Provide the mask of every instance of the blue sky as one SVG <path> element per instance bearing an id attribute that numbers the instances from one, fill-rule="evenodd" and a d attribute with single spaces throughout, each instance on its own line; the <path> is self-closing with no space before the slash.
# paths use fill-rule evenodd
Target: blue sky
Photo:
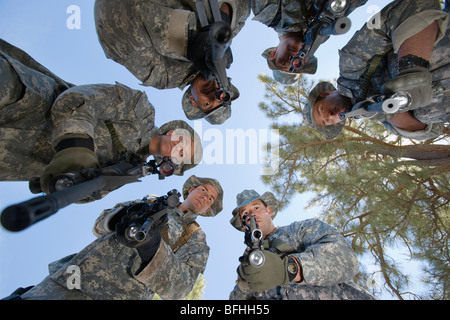
<path id="1" fill-rule="evenodd" d="M 142 178 L 140 182 L 125 186 L 111 193 L 103 199 L 89 204 L 74 204 L 62 209 L 56 214 L 19 233 L 12 233 L 0 228 L 0 297 L 8 296 L 16 287 L 37 284 L 48 274 L 48 263 L 79 251 L 95 239 L 91 231 L 94 221 L 103 209 L 112 207 L 118 202 L 142 198 L 146 193 L 161 195 L 174 188 L 181 190 L 183 183 L 191 174 L 219 179 L 224 190 L 224 210 L 214 218 L 201 217 L 197 219 L 205 233 L 211 250 L 205 273 L 206 284 L 204 299 L 227 299 L 235 283 L 238 258 L 244 250 L 243 235 L 228 224 L 236 202 L 236 195 L 244 189 L 254 189 L 260 193 L 267 191 L 267 187 L 260 182 L 261 162 L 251 162 L 248 153 L 242 165 L 236 155 L 240 149 L 236 147 L 233 155 L 224 147 L 233 143 L 226 134 L 250 129 L 258 133 L 268 130 L 270 123 L 258 109 L 258 103 L 263 101 L 264 87 L 256 80 L 259 73 L 271 74 L 261 54 L 266 48 L 278 45 L 278 39 L 274 31 L 249 18 L 243 29 L 232 42 L 234 61 L 228 73 L 233 83 L 240 91 L 240 98 L 232 103 L 232 117 L 221 126 L 213 126 L 205 121 L 190 124 L 201 130 L 200 135 L 207 153 L 202 163 L 186 173 L 184 177 L 171 177 L 160 181 L 155 175 Z M 65 80 L 75 84 L 113 83 L 117 81 L 133 88 L 145 91 L 156 110 L 156 125 L 159 126 L 170 120 L 181 119 L 187 121 L 181 108 L 182 91 L 178 89 L 159 90 L 142 86 L 124 67 L 105 57 L 97 39 L 93 19 L 93 0 L 43 0 L 39 1 L 23 0 L 0 0 L 0 37 L 25 51 L 43 65 Z M 352 27 L 347 34 L 332 38 L 318 49 L 319 66 L 316 75 L 308 77 L 316 80 L 338 78 L 338 51 L 359 28 L 378 10 L 390 1 L 375 0 L 351 13 Z M 0 182 L 0 210 L 11 204 L 27 200 L 35 196 L 28 191 L 28 182 Z M 294 221 L 314 217 L 314 211 L 306 211 L 304 207 L 309 197 L 303 195 L 296 197 L 286 209 L 279 213 L 275 221 L 275 225 L 284 225 Z M 66 22 L 72 13 L 66 11 L 73 4 L 80 9 L 80 29 L 69 29 Z M 213 153 L 218 142 L 224 145 L 222 155 Z M 264 138 L 259 133 L 258 143 Z"/>

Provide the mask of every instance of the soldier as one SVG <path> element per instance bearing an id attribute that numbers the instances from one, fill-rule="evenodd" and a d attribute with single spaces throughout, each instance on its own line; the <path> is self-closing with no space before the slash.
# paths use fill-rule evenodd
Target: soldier
<path id="1" fill-rule="evenodd" d="M 387 96 L 397 92 L 408 92 L 412 99 L 409 111 L 397 113 L 393 115 L 379 113 L 370 119 L 379 121 L 394 134 L 408 138 L 422 140 L 436 137 L 443 131 L 444 123 L 450 122 L 449 89 L 450 38 L 448 31 L 448 13 L 441 10 L 440 1 L 409 1 L 395 1 L 386 6 L 375 19 L 376 23 L 364 25 L 340 52 L 340 76 L 338 80 L 338 91 L 332 84 L 324 82 L 318 84 L 311 92 L 308 98 L 309 103 L 304 107 L 304 115 L 307 124 L 317 129 L 327 140 L 338 136 L 345 124 L 339 117 L 339 113 L 349 111 L 354 103 L 383 94 Z"/>
<path id="2" fill-rule="evenodd" d="M 124 240 L 123 230 L 137 207 L 142 208 L 154 199 L 137 200 L 118 204 L 113 208 L 104 210 L 96 221 L 93 232 L 98 238 L 80 252 L 66 257 L 49 264 L 49 275 L 40 283 L 21 295 L 13 294 L 9 299 L 70 300 L 70 299 L 85 300 L 141 300 L 152 299 L 156 292 L 162 299 L 182 299 L 191 291 L 199 274 L 204 272 L 209 253 L 205 234 L 195 220 L 198 215 L 212 217 L 218 214 L 222 209 L 223 191 L 219 182 L 215 179 L 197 177 L 193 175 L 184 183 L 182 191 L 184 201 L 168 212 L 167 219 L 151 230 L 148 238 L 139 245 Z M 78 271 L 78 283 L 72 283 L 72 271 L 76 267 Z"/>
<path id="3" fill-rule="evenodd" d="M 139 1 L 133 0 L 95 0 L 95 21 L 98 37 L 106 56 L 124 66 L 146 86 L 150 86 L 160 89 L 173 88 L 177 87 L 182 90 L 189 85 L 182 98 L 182 107 L 189 120 L 204 118 L 212 124 L 221 124 L 231 116 L 231 108 L 222 106 L 222 101 L 216 98 L 216 91 L 217 83 L 203 76 L 198 66 L 205 62 L 205 51 L 201 40 L 209 41 L 206 33 L 201 31 L 197 10 L 192 0 L 187 1 L 173 0 L 168 1 L 152 0 Z M 230 22 L 233 38 L 241 30 L 250 12 L 250 6 L 249 1 L 226 0 L 218 2 L 224 20 Z M 237 89 L 232 85 L 231 100 L 235 99 L 240 95 Z M 208 1 L 204 0 L 205 8 L 209 8 Z"/>
<path id="4" fill-rule="evenodd" d="M 232 213 L 233 217 L 230 222 L 237 230 L 244 231 L 242 221 L 244 215 L 254 215 L 259 228 L 264 236 L 264 252 L 265 261 L 262 266 L 252 266 L 246 259 L 242 259 L 238 269 L 238 281 L 229 298 L 234 300 L 251 299 L 254 292 L 262 294 L 264 299 L 274 299 L 278 300 L 295 299 L 304 300 L 343 299 L 370 300 L 375 299 L 371 294 L 350 281 L 358 270 L 358 264 L 355 254 L 337 229 L 317 219 L 312 219 L 295 222 L 287 226 L 275 227 L 273 221 L 278 211 L 278 202 L 273 194 L 269 192 L 259 195 L 255 190 L 245 190 L 237 195 L 237 206 Z"/>
<path id="5" fill-rule="evenodd" d="M 2 97 L 0 108 L 0 131 L 2 138 L 0 142 L 0 180 L 15 181 L 29 180 L 37 176 L 41 176 L 41 188 L 48 193 L 48 182 L 55 175 L 79 170 L 83 168 L 103 167 L 119 161 L 121 157 L 120 151 L 126 151 L 144 161 L 151 155 L 158 160 L 165 156 L 175 158 L 180 167 L 173 173 L 180 175 L 200 162 L 202 153 L 201 139 L 188 124 L 181 120 L 168 122 L 159 128 L 154 125 L 155 111 L 144 92 L 134 90 L 119 83 L 114 85 L 104 84 L 74 86 L 63 81 L 41 66 L 24 52 L 3 41 L 0 41 L 0 90 Z"/>
<path id="6" fill-rule="evenodd" d="M 288 84 L 292 83 L 298 79 L 300 73 L 315 74 L 317 67 L 317 58 L 314 56 L 309 57 L 304 66 L 295 73 L 288 72 L 291 65 L 290 58 L 295 56 L 302 47 L 305 33 L 308 29 L 308 25 L 316 13 L 314 6 L 319 1 L 315 0 L 300 1 L 298 0 L 284 0 L 280 1 L 270 0 L 256 0 L 252 2 L 252 11 L 255 16 L 253 19 L 262 23 L 276 31 L 279 38 L 279 43 L 277 47 L 272 47 L 265 50 L 262 55 L 267 61 L 268 67 L 272 70 L 274 79 L 283 84 Z M 365 4 L 368 0 L 351 0 L 350 6 L 347 10 L 347 15 L 360 6 Z"/>

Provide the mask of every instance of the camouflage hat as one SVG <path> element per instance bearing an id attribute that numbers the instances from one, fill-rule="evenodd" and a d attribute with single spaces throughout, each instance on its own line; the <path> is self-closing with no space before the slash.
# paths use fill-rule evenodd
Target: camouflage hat
<path id="1" fill-rule="evenodd" d="M 303 108 L 302 114 L 304 118 L 303 122 L 308 126 L 313 128 L 320 132 L 326 140 L 332 139 L 338 136 L 342 130 L 345 125 L 345 120 L 335 124 L 331 125 L 324 126 L 320 126 L 316 121 L 313 112 L 313 107 L 320 93 L 326 91 L 332 92 L 337 90 L 331 83 L 327 82 L 319 82 L 313 89 L 310 93 L 308 97 L 308 101 Z"/>
<path id="2" fill-rule="evenodd" d="M 199 136 L 191 126 L 182 120 L 174 120 L 167 123 L 163 125 L 157 130 L 157 134 L 161 135 L 165 135 L 168 131 L 174 130 L 176 134 L 183 135 L 189 134 L 194 140 L 194 156 L 189 163 L 178 163 L 178 169 L 173 174 L 181 176 L 185 173 L 184 172 L 194 167 L 201 162 L 203 150 L 201 140 Z M 161 157 L 154 156 L 154 157 L 158 164 L 163 161 Z"/>
<path id="3" fill-rule="evenodd" d="M 268 66 L 272 71 L 273 77 L 276 81 L 282 84 L 291 84 L 295 82 L 299 78 L 301 73 L 311 74 L 315 74 L 317 67 L 317 59 L 314 55 L 309 59 L 307 64 L 302 68 L 300 72 L 296 73 L 293 73 L 279 70 L 275 65 L 273 61 L 270 60 L 270 53 L 277 47 L 272 47 L 265 50 L 262 55 L 267 61 Z"/>
<path id="4" fill-rule="evenodd" d="M 208 211 L 199 215 L 207 217 L 211 217 L 215 216 L 222 211 L 223 207 L 223 190 L 218 180 L 211 178 L 203 178 L 193 175 L 187 179 L 183 186 L 182 192 L 183 194 L 183 198 L 186 199 L 188 195 L 191 188 L 196 187 L 203 184 L 209 184 L 213 186 L 216 190 L 218 194 L 217 199 Z"/>
<path id="5" fill-rule="evenodd" d="M 227 107 L 221 106 L 211 112 L 207 114 L 198 108 L 193 106 L 190 101 L 191 95 L 191 85 L 185 91 L 182 98 L 182 108 L 185 113 L 186 117 L 190 120 L 202 119 L 203 118 L 207 120 L 210 124 L 216 125 L 223 124 L 231 115 L 231 105 Z M 240 94 L 238 89 L 230 82 L 231 88 L 231 102 L 238 98 Z"/>
<path id="6" fill-rule="evenodd" d="M 241 220 L 240 216 L 239 211 L 241 207 L 250 203 L 255 200 L 260 199 L 268 206 L 271 208 L 273 214 L 272 216 L 272 220 L 274 219 L 278 211 L 279 203 L 275 196 L 270 192 L 266 192 L 262 195 L 260 195 L 254 190 L 244 190 L 236 196 L 237 202 L 237 206 L 232 212 L 233 217 L 230 221 L 231 225 L 240 231 L 244 231 Z"/>

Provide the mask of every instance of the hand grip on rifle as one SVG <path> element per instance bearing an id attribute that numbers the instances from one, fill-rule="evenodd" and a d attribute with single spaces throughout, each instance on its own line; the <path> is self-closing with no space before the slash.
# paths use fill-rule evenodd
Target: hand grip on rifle
<path id="1" fill-rule="evenodd" d="M 139 203 L 128 208 L 126 215 L 123 217 L 121 222 L 116 225 L 116 234 L 118 241 L 130 247 L 139 247 L 143 245 L 150 235 L 156 232 L 159 232 L 164 225 L 167 219 L 167 214 L 168 210 L 175 208 L 179 205 L 180 201 L 179 198 L 181 195 L 175 188 L 167 193 L 165 196 L 159 197 L 152 203 Z"/>
<path id="2" fill-rule="evenodd" d="M 256 217 L 253 215 L 247 215 L 243 217 L 243 223 L 245 231 L 244 241 L 247 245 L 247 251 L 246 258 L 251 265 L 258 268 L 265 264 L 265 257 L 263 251 L 263 235 L 262 231 L 258 227 L 256 221 Z M 262 292 L 257 292 L 253 292 L 253 296 L 258 299 L 262 298 L 263 294 Z"/>
<path id="3" fill-rule="evenodd" d="M 226 72 L 226 68 L 229 68 L 233 60 L 230 46 L 232 37 L 232 33 L 230 25 L 223 21 L 212 23 L 209 33 L 210 39 L 212 44 L 211 57 L 214 68 L 211 68 L 216 79 L 219 89 L 216 97 L 224 103 L 228 103 L 231 99 L 231 90 Z"/>
<path id="4" fill-rule="evenodd" d="M 398 112 L 403 112 L 408 110 L 411 100 L 409 94 L 405 93 L 396 93 L 389 97 L 380 96 L 373 99 L 364 100 L 359 102 L 354 105 L 350 111 L 340 113 L 339 116 L 341 120 L 348 118 L 360 119 L 365 118 L 370 118 L 380 113 L 385 114 L 394 114 Z"/>
<path id="5" fill-rule="evenodd" d="M 247 258 L 250 264 L 256 267 L 261 267 L 264 263 L 264 255 L 262 251 L 263 245 L 263 235 L 261 230 L 257 226 L 256 219 L 254 215 L 248 215 L 243 217 L 245 233 L 245 243 L 247 244 L 249 251 Z"/>
<path id="6" fill-rule="evenodd" d="M 350 4 L 350 0 L 330 0 L 326 1 L 320 0 L 314 0 L 314 7 L 317 13 L 312 22 L 308 26 L 308 28 L 304 35 L 302 40 L 303 44 L 300 50 L 295 56 L 290 58 L 291 64 L 289 71 L 292 72 L 298 72 L 307 62 L 308 58 L 314 54 L 320 45 L 326 41 L 331 35 L 340 35 L 345 33 L 351 28 L 351 20 L 345 16 Z"/>

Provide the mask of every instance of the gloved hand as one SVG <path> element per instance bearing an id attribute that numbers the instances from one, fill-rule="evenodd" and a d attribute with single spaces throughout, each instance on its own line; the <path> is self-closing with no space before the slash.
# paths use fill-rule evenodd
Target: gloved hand
<path id="1" fill-rule="evenodd" d="M 46 194 L 50 194 L 49 187 L 49 183 L 52 178 L 57 175 L 60 174 L 78 171 L 84 168 L 95 168 L 99 167 L 98 159 L 96 153 L 87 148 L 81 147 L 70 147 L 62 150 L 56 153 L 50 163 L 44 170 L 40 180 L 42 189 Z"/>
<path id="2" fill-rule="evenodd" d="M 288 256 L 282 258 L 277 254 L 264 250 L 265 262 L 261 267 L 255 267 L 247 262 L 242 262 L 238 268 L 239 281 L 243 281 L 247 283 L 249 288 L 253 291 L 263 291 L 268 290 L 277 286 L 287 286 L 289 282 L 289 278 L 287 269 L 288 261 Z"/>
<path id="3" fill-rule="evenodd" d="M 192 33 L 189 38 L 187 57 L 201 73 L 207 81 L 213 80 L 213 76 L 216 71 L 214 64 L 212 60 L 212 44 L 209 35 L 209 29 L 196 33 Z M 229 68 L 233 60 L 232 52 L 230 47 L 228 47 L 222 59 L 225 59 L 225 68 Z"/>
<path id="4" fill-rule="evenodd" d="M 115 229 L 116 237 L 119 242 L 131 248 L 136 248 L 141 258 L 145 262 L 149 262 L 153 257 L 159 247 L 161 239 L 160 231 L 167 224 L 167 214 L 164 214 L 159 220 L 154 222 L 145 240 L 140 242 L 130 238 L 127 234 L 127 228 L 134 225 L 141 226 L 145 221 L 148 216 L 148 211 L 151 207 L 148 203 L 142 202 L 129 207 L 126 214 L 122 218 L 120 222 L 116 224 Z"/>
<path id="5" fill-rule="evenodd" d="M 432 97 L 432 74 L 425 68 L 417 67 L 401 71 L 397 77 L 386 82 L 383 89 L 384 94 L 389 95 L 399 92 L 408 92 L 413 100 L 407 110 L 412 110 L 430 104 Z"/>

